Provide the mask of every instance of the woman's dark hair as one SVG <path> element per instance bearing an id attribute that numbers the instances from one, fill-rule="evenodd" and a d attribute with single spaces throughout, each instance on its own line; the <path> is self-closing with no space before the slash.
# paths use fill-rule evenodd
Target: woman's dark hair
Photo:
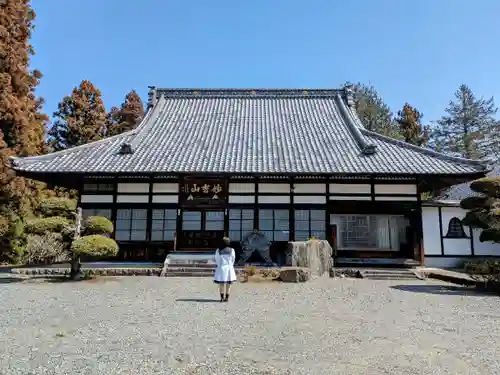
<path id="1" fill-rule="evenodd" d="M 224 237 L 223 239 L 222 237 L 221 244 L 220 248 L 222 249 L 228 247 L 230 247 L 231 243 L 230 239 L 228 237 Z"/>

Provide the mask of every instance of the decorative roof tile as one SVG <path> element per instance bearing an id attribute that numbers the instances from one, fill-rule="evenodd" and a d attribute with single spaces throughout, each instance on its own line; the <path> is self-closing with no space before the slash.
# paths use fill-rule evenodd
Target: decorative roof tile
<path id="1" fill-rule="evenodd" d="M 133 131 L 70 149 L 41 156 L 12 159 L 13 169 L 26 172 L 71 173 L 230 173 L 276 174 L 281 173 L 306 174 L 469 174 L 483 171 L 487 168 L 480 162 L 451 157 L 385 137 L 364 129 L 353 108 L 349 90 L 307 89 L 158 89 L 152 87 L 149 96 L 149 109 L 142 123 Z"/>

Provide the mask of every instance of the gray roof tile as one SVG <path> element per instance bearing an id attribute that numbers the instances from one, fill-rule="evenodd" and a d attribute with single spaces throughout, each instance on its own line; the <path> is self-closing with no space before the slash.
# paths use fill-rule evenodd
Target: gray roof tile
<path id="1" fill-rule="evenodd" d="M 30 172 L 83 172 L 87 173 L 174 172 L 240 173 L 353 174 L 467 174 L 485 170 L 485 166 L 477 162 L 451 157 L 378 135 L 363 128 L 357 116 L 349 106 L 348 90 L 246 90 L 240 89 L 218 90 L 156 89 L 150 98 L 152 105 L 142 123 L 133 131 L 67 150 L 46 155 L 12 159 L 14 170 Z M 125 155 L 119 151 L 126 143 L 134 152 Z"/>

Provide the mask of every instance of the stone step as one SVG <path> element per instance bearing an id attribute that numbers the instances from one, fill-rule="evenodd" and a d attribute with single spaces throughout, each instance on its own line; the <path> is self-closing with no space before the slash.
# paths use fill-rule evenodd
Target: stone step
<path id="1" fill-rule="evenodd" d="M 397 277 L 391 276 L 372 276 L 366 277 L 365 275 L 364 279 L 371 280 L 417 280 L 419 279 L 415 276 L 395 276 Z"/>
<path id="2" fill-rule="evenodd" d="M 397 280 L 415 280 L 419 278 L 411 271 L 407 269 L 375 269 L 373 270 L 365 270 L 361 271 L 363 276 L 363 278 L 375 280 L 388 280 L 392 279 Z"/>

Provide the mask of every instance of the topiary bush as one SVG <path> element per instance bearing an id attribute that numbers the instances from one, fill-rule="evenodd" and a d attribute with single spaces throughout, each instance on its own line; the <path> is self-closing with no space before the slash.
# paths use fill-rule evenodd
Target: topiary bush
<path id="1" fill-rule="evenodd" d="M 75 240 L 71 245 L 71 250 L 73 254 L 79 256 L 83 255 L 98 256 L 115 256 L 118 252 L 118 246 L 116 242 L 112 239 L 101 235 L 88 235 Z"/>
<path id="2" fill-rule="evenodd" d="M 48 198 L 41 201 L 38 208 L 41 215 L 45 217 L 61 216 L 67 218 L 74 218 L 75 212 L 77 207 L 77 203 L 75 199 L 53 197 L 52 198 Z"/>
<path id="3" fill-rule="evenodd" d="M 483 286 L 488 289 L 497 291 L 500 290 L 500 260 L 481 260 L 483 261 L 467 262 L 465 265 L 464 269 L 470 276 L 474 280 L 478 282 Z"/>
<path id="4" fill-rule="evenodd" d="M 31 234 L 43 235 L 48 232 L 61 232 L 71 225 L 71 224 L 67 218 L 56 216 L 54 217 L 50 217 L 33 219 L 28 221 L 25 225 L 24 229 L 26 233 Z"/>
<path id="5" fill-rule="evenodd" d="M 104 217 L 98 216 L 90 216 L 85 220 L 84 227 L 84 232 L 86 235 L 101 234 L 99 235 L 111 234 L 114 228 L 112 222 L 108 219 Z"/>
<path id="6" fill-rule="evenodd" d="M 62 240 L 62 236 L 58 233 L 48 232 L 42 235 L 28 235 L 27 238 L 26 250 L 24 254 L 24 263 L 29 264 L 48 264 L 56 262 L 64 262 L 69 260 L 70 258 L 69 254 Z"/>

